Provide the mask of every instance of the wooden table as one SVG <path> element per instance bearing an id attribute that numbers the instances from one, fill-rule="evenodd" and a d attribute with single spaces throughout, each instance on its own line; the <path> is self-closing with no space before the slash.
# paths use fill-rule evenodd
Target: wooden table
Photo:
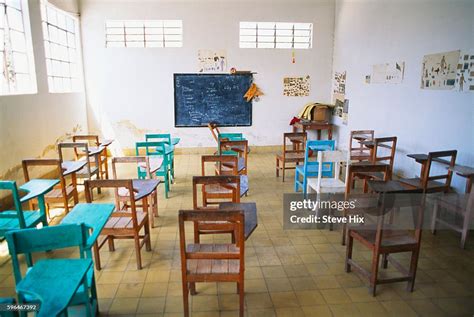
<path id="1" fill-rule="evenodd" d="M 87 239 L 87 248 L 89 251 L 97 240 L 101 232 L 115 208 L 114 204 L 97 204 L 99 203 L 87 204 L 82 203 L 77 205 L 62 219 L 61 224 L 80 224 L 84 223 L 91 231 Z"/>
<path id="2" fill-rule="evenodd" d="M 92 259 L 48 259 L 38 261 L 29 271 L 24 278 L 16 286 L 17 292 L 25 294 L 32 294 L 41 301 L 40 309 L 36 316 L 43 317 L 57 316 L 63 312 L 68 306 L 76 292 L 83 282 L 87 277 L 87 273 L 92 266 Z M 58 275 L 67 276 L 67 283 L 64 283 L 64 279 L 57 278 Z"/>
<path id="3" fill-rule="evenodd" d="M 316 130 L 317 132 L 317 139 L 320 140 L 321 138 L 321 131 L 323 130 L 327 130 L 328 132 L 328 140 L 331 140 L 332 138 L 333 124 L 329 123 L 322 122 L 312 121 L 305 123 L 304 123 L 300 121 L 293 124 L 293 132 L 297 132 L 299 128 L 300 129 L 304 132 L 306 132 L 306 130 Z"/>
<path id="4" fill-rule="evenodd" d="M 257 211 L 256 203 L 237 203 L 225 202 L 219 204 L 219 210 L 242 210 L 244 213 L 245 224 L 244 225 L 244 237 L 246 241 L 249 237 L 258 226 Z"/>
<path id="5" fill-rule="evenodd" d="M 458 175 L 462 177 L 466 178 L 466 184 L 465 193 L 470 193 L 473 182 L 474 176 L 474 168 L 466 166 L 458 165 L 453 166 L 455 167 L 447 167 L 447 169 L 454 172 Z"/>
<path id="6" fill-rule="evenodd" d="M 391 165 L 379 162 L 373 162 L 375 163 L 363 161 L 361 162 L 356 162 L 349 165 L 348 171 L 348 175 L 345 176 L 348 177 L 346 183 L 346 195 L 350 194 L 350 192 L 352 187 L 353 179 L 355 173 L 368 172 L 380 172 L 384 173 L 384 180 L 387 180 L 390 173 L 390 166 Z"/>

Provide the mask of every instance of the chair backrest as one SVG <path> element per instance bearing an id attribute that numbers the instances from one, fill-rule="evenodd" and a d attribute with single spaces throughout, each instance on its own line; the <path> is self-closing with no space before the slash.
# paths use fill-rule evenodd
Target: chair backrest
<path id="1" fill-rule="evenodd" d="M 307 172 L 311 165 L 317 166 L 318 164 L 317 159 L 316 152 L 323 151 L 331 151 L 335 150 L 335 141 L 333 140 L 308 140 L 306 143 L 305 155 L 304 166 L 303 166 L 305 173 Z M 311 159 L 310 152 L 310 151 L 313 152 L 313 156 L 315 156 L 315 159 Z M 332 166 L 332 164 L 328 165 Z"/>
<path id="2" fill-rule="evenodd" d="M 85 168 L 86 168 L 89 175 L 91 175 L 91 170 L 90 159 L 89 155 L 85 155 L 90 152 L 89 151 L 89 146 L 87 142 L 62 142 L 58 143 L 58 150 L 60 161 L 63 162 L 64 160 L 64 152 L 62 152 L 66 149 L 73 149 L 74 151 L 76 161 L 77 160 L 82 157 L 84 157 L 87 163 L 86 164 Z M 79 153 L 84 153 L 84 155 L 80 155 Z"/>
<path id="3" fill-rule="evenodd" d="M 248 140 L 244 140 L 234 141 L 224 139 L 220 139 L 219 143 L 218 154 L 221 155 L 229 152 L 225 152 L 230 150 L 235 153 L 240 157 L 244 158 L 244 161 L 245 169 L 247 169 L 248 164 Z"/>
<path id="4" fill-rule="evenodd" d="M 128 205 L 130 208 L 130 212 L 126 211 L 121 211 L 121 208 L 117 208 L 113 215 L 115 216 L 132 217 L 133 228 L 138 228 L 138 224 L 136 211 L 135 196 L 135 192 L 133 188 L 133 183 L 131 179 L 125 179 L 113 180 L 108 179 L 104 180 L 87 180 L 84 182 L 85 186 L 85 194 L 87 203 L 92 203 L 92 190 L 95 188 L 105 188 L 114 189 L 116 196 L 119 189 L 122 188 L 127 189 L 129 198 Z M 115 197 L 115 201 L 117 202 L 119 198 Z"/>
<path id="5" fill-rule="evenodd" d="M 16 285 L 22 280 L 22 276 L 20 266 L 19 255 L 24 254 L 28 257 L 33 253 L 75 247 L 79 248 L 81 258 L 85 258 L 85 251 L 87 243 L 87 229 L 84 224 L 63 224 L 65 225 L 50 226 L 41 228 L 14 230 L 6 233 L 6 237 L 10 254 L 11 256 Z M 26 261 L 29 267 L 33 265 L 31 258 L 30 261 Z"/>
<path id="6" fill-rule="evenodd" d="M 370 155 L 370 149 L 364 145 L 359 142 L 363 141 L 367 141 L 375 139 L 374 138 L 374 130 L 355 130 L 350 132 L 350 137 L 349 150 L 352 151 L 356 150 L 360 152 L 360 154 L 364 154 L 368 156 Z"/>
<path id="7" fill-rule="evenodd" d="M 304 153 L 304 149 L 306 144 L 307 137 L 307 133 L 305 132 L 288 132 L 283 134 L 283 146 L 282 153 L 284 158 L 286 154 L 287 153 Z M 293 141 L 294 143 L 297 139 L 300 143 L 301 141 L 302 146 L 295 149 L 293 149 Z M 291 145 L 290 149 L 287 145 Z"/>
<path id="8" fill-rule="evenodd" d="M 98 135 L 75 135 L 72 137 L 72 141 L 75 142 L 87 142 L 89 146 L 99 146 L 100 144 Z M 85 155 L 85 153 L 81 153 L 78 149 L 79 148 L 74 148 L 75 153 L 76 157 L 81 157 Z"/>
<path id="9" fill-rule="evenodd" d="M 179 224 L 180 246 L 182 270 L 183 278 L 188 275 L 188 260 L 198 259 L 211 260 L 232 260 L 230 259 L 239 260 L 240 266 L 239 275 L 244 273 L 245 267 L 244 254 L 245 250 L 244 241 L 244 215 L 241 210 L 229 211 L 223 211 L 219 210 L 204 212 L 197 210 L 179 210 Z M 236 243 L 229 246 L 226 244 L 226 248 L 219 252 L 209 252 L 201 251 L 207 249 L 205 244 L 201 244 L 203 246 L 198 253 L 188 249 L 186 243 L 185 222 L 191 222 L 195 223 L 200 222 L 207 222 L 220 223 L 227 228 L 226 229 L 230 227 L 232 231 L 236 232 L 235 241 Z"/>
<path id="10" fill-rule="evenodd" d="M 122 164 L 133 164 L 137 165 L 141 163 L 143 167 L 144 164 L 147 179 L 151 179 L 149 157 L 143 156 L 139 156 L 131 157 L 133 156 L 128 156 L 126 157 L 113 157 L 112 160 L 112 164 L 113 178 L 115 179 L 119 179 L 117 171 L 117 165 Z"/>
<path id="11" fill-rule="evenodd" d="M 169 145 L 171 145 L 171 134 L 167 133 L 168 134 L 161 133 L 163 134 L 149 133 L 147 134 L 145 134 L 145 140 L 147 141 L 164 142 L 168 144 Z"/>
<path id="12" fill-rule="evenodd" d="M 440 163 L 454 168 L 457 154 L 457 150 L 450 150 L 446 151 L 429 152 L 428 156 L 428 160 L 424 171 L 424 175 L 421 175 L 422 187 L 425 191 L 428 187 L 428 183 L 431 181 L 441 180 L 445 179 L 444 188 L 445 192 L 449 191 L 452 177 L 452 171 L 448 169 L 446 170 L 446 174 L 442 174 L 434 176 L 430 176 L 430 172 L 432 167 L 432 162 Z"/>
<path id="13" fill-rule="evenodd" d="M 210 122 L 209 124 L 208 122 L 208 127 L 212 135 L 216 142 L 218 142 L 218 136 L 220 133 L 216 123 L 212 122 Z"/>
<path id="14" fill-rule="evenodd" d="M 318 151 L 318 172 L 317 191 L 319 192 L 321 186 L 321 182 L 323 174 L 322 169 L 323 169 L 323 165 L 329 163 L 333 163 L 335 167 L 334 169 L 333 178 L 337 180 L 340 176 L 340 171 L 341 165 L 345 164 L 345 184 L 347 183 L 348 177 L 348 172 L 349 164 L 350 160 L 349 153 L 345 151 Z M 344 184 L 344 189 L 346 186 Z"/>
<path id="15" fill-rule="evenodd" d="M 136 150 L 136 156 L 144 156 L 142 155 L 148 156 L 153 155 L 162 156 L 163 158 L 163 164 L 167 165 L 168 163 L 168 156 L 163 154 L 166 153 L 166 148 L 167 142 L 157 141 L 142 141 L 140 142 L 136 142 L 135 148 Z"/>
<path id="16" fill-rule="evenodd" d="M 66 187 L 66 183 L 63 174 L 61 164 L 61 160 L 59 159 L 39 158 L 34 159 L 26 159 L 22 160 L 22 165 L 24 176 L 25 182 L 30 181 L 30 169 L 34 167 L 44 167 L 51 166 L 55 167 L 56 173 L 60 181 L 61 188 L 63 189 L 63 195 L 65 195 Z"/>
<path id="17" fill-rule="evenodd" d="M 240 176 L 228 175 L 220 175 L 218 176 L 193 176 L 193 209 L 199 210 L 200 209 L 208 209 L 207 207 L 199 206 L 198 201 L 198 195 L 197 188 L 200 184 L 203 187 L 207 185 L 218 185 L 223 187 L 232 191 L 232 198 L 228 201 L 237 203 L 240 202 Z"/>
<path id="18" fill-rule="evenodd" d="M 0 219 L 3 218 L 17 218 L 19 223 L 20 228 L 26 228 L 26 223 L 24 217 L 17 186 L 15 181 L 6 181 L 0 180 L 0 191 L 6 190 L 11 192 L 12 198 L 14 203 L 14 207 L 16 212 L 16 215 L 8 214 L 4 213 L 0 213 Z M 7 228 L 0 228 L 0 230 L 3 229 L 9 229 Z"/>
<path id="19" fill-rule="evenodd" d="M 238 159 L 236 156 L 226 155 L 201 155 L 201 160 L 202 176 L 206 176 L 206 167 L 207 163 L 214 163 L 215 169 L 218 175 L 238 175 Z M 226 163 L 229 165 L 226 167 L 232 169 L 230 170 L 223 171 L 223 167 Z"/>

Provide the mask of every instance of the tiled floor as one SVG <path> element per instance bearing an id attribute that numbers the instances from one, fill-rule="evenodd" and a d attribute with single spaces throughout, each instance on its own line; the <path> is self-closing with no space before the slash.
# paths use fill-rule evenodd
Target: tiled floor
<path id="1" fill-rule="evenodd" d="M 284 184 L 274 176 L 274 155 L 261 153 L 251 153 L 249 157 L 250 193 L 243 201 L 256 201 L 258 208 L 259 226 L 246 243 L 245 299 L 247 316 L 417 316 L 473 316 L 474 309 L 474 236 L 468 243 L 466 251 L 458 248 L 459 236 L 442 230 L 436 237 L 426 231 L 424 235 L 415 290 L 412 294 L 405 291 L 406 282 L 379 286 L 376 298 L 369 296 L 366 284 L 354 273 L 345 273 L 343 264 L 345 249 L 340 243 L 340 232 L 324 230 L 286 231 L 282 229 L 282 193 L 292 192 L 292 171 Z M 165 200 L 161 191 L 159 198 L 159 217 L 156 222 L 157 227 L 152 230 L 152 252 L 143 251 L 144 269 L 137 271 L 132 241 L 118 241 L 116 252 L 109 252 L 106 247 L 100 251 L 104 269 L 97 273 L 97 279 L 101 313 L 105 315 L 156 316 L 182 316 L 182 294 L 180 280 L 180 265 L 177 220 L 177 210 L 192 207 L 191 176 L 200 174 L 200 155 L 176 155 L 176 182 L 172 187 L 170 198 Z M 235 284 L 229 283 L 197 284 L 198 295 L 191 297 L 192 316 L 238 316 L 238 300 Z M 0 296 L 12 296 L 14 292 L 14 282 L 11 273 L 11 265 L 3 242 L 0 246 Z M 358 246 L 354 252 L 354 258 L 369 264 L 371 254 Z M 390 267 L 384 274 L 392 274 Z"/>

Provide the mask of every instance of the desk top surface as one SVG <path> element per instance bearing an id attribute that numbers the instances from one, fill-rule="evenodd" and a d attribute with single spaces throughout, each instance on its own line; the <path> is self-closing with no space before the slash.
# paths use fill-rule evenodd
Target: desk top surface
<path id="1" fill-rule="evenodd" d="M 236 203 L 227 202 L 219 204 L 219 210 L 243 210 L 245 217 L 245 221 L 244 236 L 247 241 L 248 238 L 256 228 L 258 226 L 257 211 L 256 203 Z"/>

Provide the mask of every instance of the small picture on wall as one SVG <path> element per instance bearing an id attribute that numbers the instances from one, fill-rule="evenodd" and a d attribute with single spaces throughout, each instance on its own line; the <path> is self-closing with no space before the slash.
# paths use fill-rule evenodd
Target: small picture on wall
<path id="1" fill-rule="evenodd" d="M 226 50 L 198 50 L 198 72 L 202 73 L 205 72 L 225 72 L 227 65 Z"/>
<path id="2" fill-rule="evenodd" d="M 447 52 L 426 55 L 424 56 L 422 64 L 421 89 L 440 90 L 445 90 L 454 89 L 456 80 L 457 69 L 462 68 L 462 63 L 459 63 L 460 59 L 460 50 Z"/>
<path id="3" fill-rule="evenodd" d="M 304 77 L 285 77 L 283 80 L 283 95 L 286 96 L 309 96 L 310 86 L 310 76 L 308 75 Z"/>
<path id="4" fill-rule="evenodd" d="M 456 91 L 463 92 L 474 92 L 474 62 L 469 62 L 474 60 L 474 55 L 471 55 L 467 52 L 462 52 L 459 58 L 459 62 L 457 66 L 455 88 Z"/>

